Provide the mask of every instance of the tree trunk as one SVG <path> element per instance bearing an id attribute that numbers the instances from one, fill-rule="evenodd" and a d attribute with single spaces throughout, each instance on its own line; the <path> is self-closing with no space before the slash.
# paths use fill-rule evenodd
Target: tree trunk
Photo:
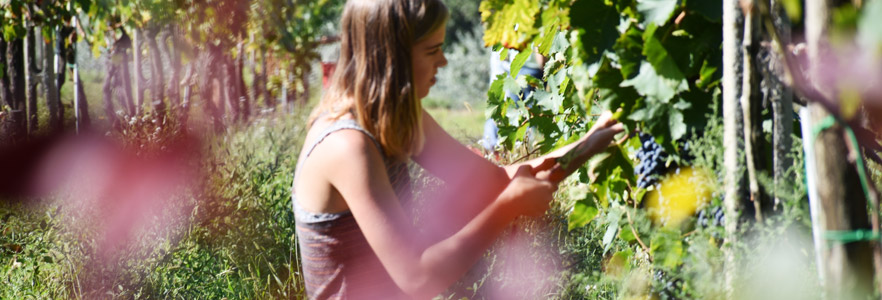
<path id="1" fill-rule="evenodd" d="M 26 91 L 28 135 L 31 136 L 35 134 L 37 130 L 38 121 L 37 112 L 37 95 L 36 91 L 38 70 L 36 64 L 36 44 L 34 34 L 34 28 L 26 20 L 26 37 L 24 41 L 25 85 Z"/>
<path id="2" fill-rule="evenodd" d="M 310 96 L 310 92 L 309 73 L 307 69 L 302 69 L 301 73 L 301 77 L 300 79 L 302 84 L 303 90 L 302 94 L 301 95 L 301 103 L 302 107 L 305 107 L 309 102 Z"/>
<path id="3" fill-rule="evenodd" d="M 13 40 L 8 43 L 7 48 L 8 68 L 7 68 L 10 81 L 9 90 L 12 110 L 11 115 L 14 126 L 15 139 L 21 139 L 25 137 L 27 132 L 25 74 L 24 61 L 23 40 L 19 38 Z"/>
<path id="4" fill-rule="evenodd" d="M 831 116 L 821 105 L 813 103 L 808 106 L 810 119 L 804 121 L 812 125 L 812 130 L 809 134 L 808 146 L 813 147 L 814 157 L 812 161 L 807 160 L 805 164 L 813 164 L 815 172 L 808 176 L 815 176 L 815 190 L 809 190 L 810 196 L 816 196 L 814 205 L 820 224 L 819 228 L 826 239 L 831 231 L 847 232 L 868 228 L 867 202 L 856 169 L 847 161 L 848 153 L 843 128 L 834 122 L 827 122 Z M 822 241 L 821 254 L 822 265 L 818 267 L 824 276 L 822 283 L 829 299 L 863 299 L 873 293 L 872 245 L 865 241 L 843 241 L 831 239 Z M 828 32 L 830 9 L 828 0 L 806 2 L 805 28 L 811 80 L 817 78 L 821 71 L 818 67 L 829 49 L 824 40 Z M 835 100 L 836 91 L 821 91 Z"/>
<path id="5" fill-rule="evenodd" d="M 267 61 L 268 57 L 266 49 L 261 49 L 261 66 L 260 81 L 255 81 L 256 89 L 258 88 L 262 94 L 264 99 L 264 105 L 270 109 L 274 109 L 277 104 L 275 100 L 272 96 L 269 90 L 268 85 L 268 66 Z"/>
<path id="6" fill-rule="evenodd" d="M 177 50 L 173 54 L 168 47 L 168 43 L 172 44 L 171 49 L 175 49 L 175 40 L 174 25 L 170 25 L 159 35 L 158 48 L 162 55 L 164 55 L 169 63 L 170 67 L 170 75 L 167 84 L 167 89 L 166 93 L 171 106 L 175 107 L 180 105 L 180 72 L 181 66 Z"/>
<path id="7" fill-rule="evenodd" d="M 741 43 L 744 20 L 737 0 L 723 0 L 723 75 L 722 82 L 723 102 L 724 132 L 723 143 L 725 147 L 724 152 L 725 183 L 724 196 L 726 241 L 724 251 L 726 269 L 725 274 L 727 299 L 734 299 L 739 270 L 735 246 L 739 240 L 738 233 L 741 214 L 744 207 L 742 200 L 744 186 L 742 185 L 743 172 L 738 163 L 743 160 L 739 152 L 742 147 L 743 140 L 741 126 L 742 118 L 739 100 L 741 93 L 742 55 Z"/>
<path id="8" fill-rule="evenodd" d="M 258 99 L 262 96 L 261 81 L 261 74 L 257 72 L 257 59 L 256 54 L 252 54 L 253 59 L 250 64 L 250 70 L 253 75 L 252 87 L 251 92 L 252 90 L 252 98 L 255 108 L 259 103 Z M 265 106 L 266 104 L 266 100 L 264 100 Z"/>
<path id="9" fill-rule="evenodd" d="M 0 103 L 7 105 L 11 109 L 14 105 L 10 89 L 10 82 L 8 74 L 5 69 L 1 71 L 4 73 L 0 77 Z M 0 37 L 0 52 L 3 55 L 0 55 L 0 66 L 8 66 L 7 55 L 6 57 L 8 43 L 1 34 Z"/>
<path id="10" fill-rule="evenodd" d="M 134 90 L 134 99 L 135 110 L 132 112 L 136 115 L 139 115 L 141 110 L 143 107 L 143 85 L 141 67 L 141 33 L 139 29 L 135 28 L 132 32 L 132 54 L 133 58 L 132 63 L 132 69 L 134 73 L 134 81 L 132 82 Z"/>
<path id="11" fill-rule="evenodd" d="M 103 100 L 105 114 L 111 127 L 114 128 L 118 128 L 120 124 L 113 104 L 114 95 L 113 91 L 118 71 L 118 67 L 113 63 L 114 57 L 120 55 L 114 50 L 111 54 L 111 59 L 108 59 L 106 67 L 107 71 L 105 77 L 102 90 L 103 94 Z"/>
<path id="12" fill-rule="evenodd" d="M 224 103 L 228 103 L 230 110 L 230 114 L 227 118 L 235 122 L 239 120 L 239 114 L 238 87 L 234 78 L 235 75 L 233 61 L 231 55 L 225 55 L 222 57 L 223 65 L 222 63 L 221 81 L 223 85 L 222 89 L 224 98 Z"/>
<path id="13" fill-rule="evenodd" d="M 185 67 L 186 69 L 184 77 L 180 83 L 183 87 L 182 97 L 179 109 L 178 110 L 177 116 L 181 123 L 182 128 L 187 128 L 189 112 L 190 101 L 193 87 L 197 81 L 194 75 L 194 67 L 195 63 L 191 62 Z"/>
<path id="14" fill-rule="evenodd" d="M 223 130 L 222 115 L 215 103 L 213 97 L 215 88 L 214 84 L 218 77 L 220 71 L 217 67 L 219 58 L 219 49 L 214 49 L 215 47 L 208 45 L 203 53 L 199 69 L 201 70 L 199 86 L 201 90 L 200 97 L 204 103 L 204 105 L 207 115 L 211 118 L 214 125 L 214 129 L 219 132 Z"/>
<path id="15" fill-rule="evenodd" d="M 43 65 L 42 74 L 44 95 L 47 107 L 49 111 L 49 126 L 51 131 L 58 131 L 62 129 L 63 125 L 63 108 L 60 101 L 58 90 L 56 85 L 55 66 L 54 62 L 56 54 L 54 45 L 51 40 L 44 37 L 43 44 Z"/>
<path id="16" fill-rule="evenodd" d="M 773 183 L 776 189 L 773 194 L 775 208 L 778 209 L 781 204 L 781 200 L 777 195 L 779 190 L 783 187 L 783 183 L 792 182 L 793 178 L 786 170 L 792 166 L 793 161 L 789 154 L 792 148 L 793 118 L 793 104 L 792 100 L 793 94 L 791 88 L 783 84 L 780 79 L 786 71 L 782 63 L 782 59 L 779 55 L 781 48 L 777 51 L 769 50 L 769 63 L 760 65 L 767 66 L 764 78 L 767 89 L 764 94 L 770 104 L 771 103 L 773 115 Z M 784 17 L 782 5 L 780 0 L 773 0 L 771 6 L 770 13 L 779 37 L 785 46 L 790 44 L 790 22 Z M 777 44 L 771 43 L 773 49 Z"/>
<path id="17" fill-rule="evenodd" d="M 13 100 L 10 88 L 10 82 L 8 74 L 4 68 L 0 74 L 0 105 L 5 105 L 11 111 L 14 106 Z M 15 141 L 15 136 L 14 121 L 12 116 L 3 116 L 0 120 L 0 141 Z M 0 35 L 0 62 L 0 66 L 7 66 L 8 64 L 6 55 L 7 51 L 7 41 Z M 0 113 L 7 109 L 0 107 Z"/>
<path id="18" fill-rule="evenodd" d="M 129 116 L 134 116 L 134 106 L 131 99 L 131 87 L 129 79 L 128 67 L 128 57 L 126 52 L 131 46 L 131 41 L 123 30 L 121 36 L 113 42 L 110 54 L 110 59 L 107 60 L 107 72 L 103 86 L 104 102 L 104 109 L 111 126 L 118 128 L 120 124 L 113 103 L 114 98 L 118 99 L 120 107 L 125 110 L 124 115 Z"/>
<path id="19" fill-rule="evenodd" d="M 243 77 L 245 57 L 244 49 L 244 42 L 240 42 L 237 46 L 238 54 L 236 61 L 235 75 L 239 93 L 239 100 L 241 116 L 241 120 L 246 123 L 249 119 L 251 114 L 251 100 Z"/>
<path id="20" fill-rule="evenodd" d="M 71 51 L 64 45 L 72 33 L 73 28 L 68 26 L 63 26 L 58 30 L 56 30 L 55 49 L 55 61 L 56 89 L 58 92 L 58 98 L 61 99 L 61 90 L 66 80 L 66 76 L 68 59 L 68 51 Z M 63 112 L 64 107 L 61 106 Z"/>
<path id="21" fill-rule="evenodd" d="M 118 53 L 120 57 L 117 75 L 120 85 L 115 88 L 123 88 L 122 98 L 123 102 L 121 105 L 126 105 L 128 116 L 134 116 L 138 113 L 140 105 L 136 107 L 135 103 L 140 101 L 140 97 L 137 101 L 134 97 L 140 96 L 137 90 L 132 90 L 132 76 L 129 67 L 130 58 L 126 51 L 133 49 L 132 45 L 132 41 L 123 29 L 121 29 L 122 34 L 115 44 L 119 44 Z"/>
<path id="22" fill-rule="evenodd" d="M 152 88 L 151 86 L 152 105 L 154 112 L 157 116 L 161 116 L 165 114 L 164 93 L 165 89 L 164 85 L 165 81 L 161 55 L 159 47 L 156 41 L 160 28 L 154 26 L 148 29 L 145 36 L 148 46 L 152 64 L 151 74 Z"/>
<path id="23" fill-rule="evenodd" d="M 740 101 L 743 116 L 744 148 L 749 187 L 749 200 L 753 203 L 754 217 L 757 222 L 763 222 L 763 212 L 767 206 L 764 193 L 758 182 L 758 172 L 762 170 L 765 165 L 761 149 L 766 148 L 762 146 L 763 136 L 761 125 L 762 120 L 761 116 L 762 110 L 761 105 L 762 97 L 759 84 L 760 80 L 758 69 L 756 63 L 760 40 L 760 17 L 757 5 L 751 0 L 741 0 L 744 17 L 744 33 L 742 41 L 742 90 Z"/>
<path id="24" fill-rule="evenodd" d="M 281 88 L 280 93 L 282 105 L 285 112 L 289 112 L 289 84 L 290 78 L 288 75 L 288 70 L 284 69 L 285 68 L 280 68 L 279 73 L 281 80 Z"/>
<path id="25" fill-rule="evenodd" d="M 88 100 L 85 94 L 82 80 L 80 78 L 79 73 L 78 66 L 74 66 L 74 87 L 76 88 L 77 106 L 79 126 L 81 128 L 86 128 L 90 127 L 91 123 L 91 119 L 88 107 Z"/>
<path id="26" fill-rule="evenodd" d="M 88 107 L 88 103 L 84 91 L 83 84 L 80 77 L 77 60 L 77 37 L 76 28 L 78 19 L 74 16 L 70 30 L 70 35 L 71 45 L 67 52 L 69 61 L 71 62 L 72 67 L 74 98 L 74 109 L 76 121 L 76 128 L 77 132 L 90 126 L 91 122 Z"/>

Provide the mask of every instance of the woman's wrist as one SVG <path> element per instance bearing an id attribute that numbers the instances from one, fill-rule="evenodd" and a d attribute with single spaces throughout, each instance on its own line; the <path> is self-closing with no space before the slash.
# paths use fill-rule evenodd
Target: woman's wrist
<path id="1" fill-rule="evenodd" d="M 522 214 L 519 203 L 518 203 L 521 193 L 516 190 L 520 187 L 516 186 L 515 180 L 512 180 L 505 188 L 494 203 L 496 209 L 502 213 L 507 219 L 514 219 Z"/>

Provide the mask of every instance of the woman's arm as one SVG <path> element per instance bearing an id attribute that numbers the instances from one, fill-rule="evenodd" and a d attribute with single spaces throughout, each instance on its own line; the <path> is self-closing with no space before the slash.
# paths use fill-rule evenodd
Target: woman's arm
<path id="1" fill-rule="evenodd" d="M 417 298 L 429 298 L 442 291 L 466 272 L 479 258 L 501 232 L 516 216 L 527 213 L 544 212 L 555 188 L 551 183 L 534 179 L 528 167 L 523 167 L 493 200 L 453 235 L 424 247 L 413 230 L 411 220 L 405 213 L 398 201 L 385 171 L 385 166 L 378 150 L 366 136 L 354 131 L 344 131 L 328 137 L 319 147 L 321 155 L 312 157 L 322 159 L 316 163 L 327 166 L 323 174 L 344 198 L 372 249 L 397 285 L 410 296 Z"/>
<path id="2" fill-rule="evenodd" d="M 422 120 L 425 139 L 425 143 L 422 151 L 414 156 L 413 160 L 419 164 L 427 171 L 445 182 L 444 187 L 428 197 L 440 199 L 442 201 L 425 201 L 426 210 L 434 212 L 424 219 L 424 224 L 427 228 L 427 235 L 437 240 L 450 235 L 462 228 L 497 197 L 510 181 L 514 172 L 507 174 L 503 168 L 474 153 L 448 134 L 434 119 L 431 115 L 424 111 Z"/>

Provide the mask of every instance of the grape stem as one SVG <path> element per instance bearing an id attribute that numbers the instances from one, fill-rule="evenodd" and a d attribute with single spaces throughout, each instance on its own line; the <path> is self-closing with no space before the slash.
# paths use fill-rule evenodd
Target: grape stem
<path id="1" fill-rule="evenodd" d="M 649 253 L 649 248 L 643 243 L 633 225 L 633 223 L 629 210 L 625 209 L 626 216 L 629 224 L 629 228 L 631 229 L 632 233 L 637 241 L 646 253 Z M 651 255 L 647 256 L 650 262 L 650 264 L 653 260 Z"/>

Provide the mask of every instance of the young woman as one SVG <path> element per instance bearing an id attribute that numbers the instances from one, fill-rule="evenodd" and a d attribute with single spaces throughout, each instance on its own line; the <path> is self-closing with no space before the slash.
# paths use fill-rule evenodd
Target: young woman
<path id="1" fill-rule="evenodd" d="M 472 266 L 507 225 L 518 215 L 543 215 L 557 184 L 548 180 L 554 161 L 567 147 L 519 166 L 499 167 L 474 154 L 446 133 L 421 107 L 420 102 L 434 83 L 437 70 L 447 64 L 442 49 L 448 12 L 441 0 L 351 0 L 346 3 L 342 17 L 340 58 L 329 90 L 311 116 L 310 125 L 295 173 L 293 199 L 305 283 L 309 298 L 384 299 L 432 297 L 447 288 Z M 445 225 L 441 227 L 415 223 L 398 200 L 409 195 L 409 182 L 406 164 L 412 160 L 446 183 L 443 210 L 432 211 L 427 223 Z M 607 117 L 588 133 L 596 152 L 607 146 L 622 127 Z"/>

